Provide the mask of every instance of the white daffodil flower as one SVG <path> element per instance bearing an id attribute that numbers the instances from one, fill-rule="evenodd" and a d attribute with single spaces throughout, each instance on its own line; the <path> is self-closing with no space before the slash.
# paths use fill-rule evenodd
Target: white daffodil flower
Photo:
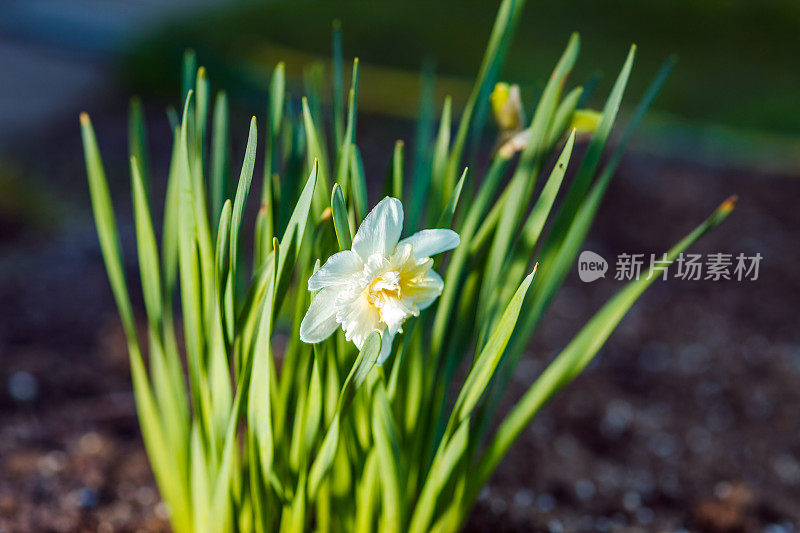
<path id="1" fill-rule="evenodd" d="M 330 336 L 341 325 L 347 340 L 353 342 L 360 350 L 368 335 L 375 330 L 381 332 L 382 346 L 377 363 L 382 364 L 390 354 L 393 340 L 407 318 L 419 315 L 420 311 L 431 305 L 443 290 L 443 280 L 432 268 L 432 256 L 457 247 L 460 239 L 457 233 L 448 229 L 426 229 L 400 241 L 404 214 L 401 202 L 397 198 L 386 197 L 373 208 L 359 228 L 352 242 L 352 249 L 333 254 L 319 270 L 308 279 L 308 290 L 317 292 L 300 326 L 300 339 L 307 343 L 318 343 Z"/>

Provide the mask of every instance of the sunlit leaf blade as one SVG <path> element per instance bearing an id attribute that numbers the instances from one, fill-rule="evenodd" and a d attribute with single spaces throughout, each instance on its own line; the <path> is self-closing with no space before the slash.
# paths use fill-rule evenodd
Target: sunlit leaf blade
<path id="1" fill-rule="evenodd" d="M 347 413 L 355 395 L 375 365 L 381 348 L 381 341 L 379 333 L 373 332 L 365 340 L 357 358 L 343 386 L 337 402 L 336 412 L 323 441 L 309 471 L 309 496 L 313 497 L 317 492 L 321 483 L 330 470 L 335 457 L 339 439 L 340 421 Z"/>
<path id="2" fill-rule="evenodd" d="M 454 176 L 461 163 L 464 147 L 473 125 L 473 113 L 478 101 L 488 98 L 504 60 L 507 49 L 514 33 L 526 0 L 503 0 L 499 7 L 478 75 L 461 117 L 450 156 L 450 171 Z"/>
<path id="3" fill-rule="evenodd" d="M 404 169 L 403 156 L 404 158 L 404 143 L 401 141 L 397 141 L 394 148 L 392 169 L 391 196 L 402 201 L 403 197 Z"/>
<path id="4" fill-rule="evenodd" d="M 536 267 L 532 272 L 523 280 L 507 307 L 491 336 L 477 357 L 473 366 L 458 396 L 451 416 L 450 425 L 459 424 L 471 414 L 491 379 L 514 329 L 526 294 L 536 273 Z"/>
<path id="5" fill-rule="evenodd" d="M 428 527 L 433 517 L 437 501 L 457 464 L 461 459 L 469 444 L 469 420 L 465 420 L 457 426 L 446 446 L 442 448 L 443 452 L 435 458 L 427 477 L 410 523 L 409 532 L 414 533 L 424 533 L 428 531 Z"/>
<path id="6" fill-rule="evenodd" d="M 439 218 L 436 227 L 441 228 L 446 228 L 450 227 L 452 221 L 460 198 L 464 183 L 466 179 L 469 168 L 465 168 L 462 174 L 450 196 L 448 202 Z"/>
<path id="7" fill-rule="evenodd" d="M 651 267 L 646 274 L 630 282 L 604 305 L 581 330 L 569 344 L 543 372 L 503 421 L 491 443 L 483 455 L 474 476 L 470 482 L 470 493 L 468 501 L 476 496 L 512 443 L 539 409 L 555 393 L 574 379 L 589 363 L 604 344 L 622 318 L 641 295 L 660 275 Z M 702 223 L 667 252 L 664 266 L 670 263 L 706 233 L 724 221 L 734 208 L 736 200 L 734 196 L 724 202 Z"/>
<path id="8" fill-rule="evenodd" d="M 162 300 L 161 279 L 157 246 L 152 224 L 145 186 L 136 157 L 130 157 L 132 198 L 133 198 L 139 264 L 143 295 L 148 317 L 152 326 L 156 326 L 161 323 L 162 315 Z"/>
<path id="9" fill-rule="evenodd" d="M 236 280 L 239 251 L 238 247 L 239 239 L 239 233 L 244 213 L 245 204 L 247 199 L 252 181 L 255 163 L 257 142 L 257 134 L 256 117 L 251 117 L 250 126 L 247 145 L 241 170 L 234 203 L 233 208 L 230 232 L 230 277 Z"/>
<path id="10" fill-rule="evenodd" d="M 118 232 L 109 190 L 94 131 L 88 115 L 82 112 L 80 119 L 84 153 L 93 211 L 101 249 L 115 300 L 129 344 L 138 346 L 134 317 L 130 301 L 122 263 Z"/>
<path id="11" fill-rule="evenodd" d="M 128 134 L 129 157 L 135 157 L 139 164 L 140 173 L 145 192 L 145 197 L 150 199 L 150 164 L 144 113 L 141 101 L 138 97 L 133 97 L 130 102 L 129 111 Z"/>
<path id="12" fill-rule="evenodd" d="M 375 386 L 372 411 L 372 432 L 375 443 L 381 485 L 382 519 L 386 525 L 386 531 L 399 533 L 404 531 L 403 525 L 405 510 L 401 488 L 401 460 L 396 426 L 390 405 L 382 381 Z"/>
<path id="13" fill-rule="evenodd" d="M 349 250 L 352 244 L 352 240 L 348 223 L 347 214 L 347 210 L 341 188 L 338 184 L 334 184 L 332 192 L 331 204 L 332 216 L 334 223 L 335 230 L 340 249 L 343 250 Z"/>
<path id="14" fill-rule="evenodd" d="M 563 236 L 557 232 L 558 217 L 545 242 L 540 258 L 542 273 L 542 282 L 535 287 L 529 304 L 522 318 L 518 335 L 513 340 L 509 351 L 514 362 L 518 359 L 527 342 L 527 338 L 536 327 L 552 297 L 561 285 L 570 269 L 590 227 L 601 201 L 619 163 L 629 140 L 658 94 L 674 64 L 674 60 L 670 59 L 662 66 L 637 107 L 606 166 L 596 180 L 595 189 L 596 193 L 588 197 L 580 207 L 579 215 L 573 214 L 571 220 L 567 220 L 566 215 L 562 215 L 564 206 L 559 213 L 569 225 Z M 623 69 L 618 82 L 618 91 L 614 91 L 609 99 L 611 105 L 613 96 L 618 92 L 620 97 L 623 86 L 619 82 L 628 78 Z M 632 61 L 632 55 L 629 55 L 626 66 Z M 618 104 L 609 108 L 614 111 Z"/>
<path id="15" fill-rule="evenodd" d="M 309 216 L 318 178 L 318 166 L 315 161 L 308 179 L 299 198 L 280 243 L 282 250 L 277 267 L 276 306 L 279 306 L 282 301 L 299 254 L 299 249 L 309 220 Z"/>
<path id="16" fill-rule="evenodd" d="M 549 79 L 531 122 L 529 140 L 522 152 L 518 165 L 506 191 L 507 195 L 502 205 L 503 216 L 499 219 L 487 260 L 484 278 L 481 284 L 479 307 L 484 318 L 492 318 L 492 297 L 498 282 L 520 219 L 532 193 L 538 169 L 546 147 L 547 133 L 550 129 L 564 83 L 576 61 L 580 45 L 579 37 L 574 33 L 570 38 L 566 48 Z"/>
<path id="17" fill-rule="evenodd" d="M 211 217 L 213 221 L 218 217 L 224 203 L 228 196 L 229 168 L 229 132 L 228 103 L 227 94 L 223 91 L 219 91 L 216 97 L 214 107 L 212 137 L 210 187 L 210 197 Z"/>

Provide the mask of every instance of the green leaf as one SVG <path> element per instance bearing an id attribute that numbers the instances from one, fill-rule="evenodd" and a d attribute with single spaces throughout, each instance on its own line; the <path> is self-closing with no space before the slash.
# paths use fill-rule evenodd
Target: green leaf
<path id="1" fill-rule="evenodd" d="M 339 246 L 341 250 L 349 250 L 352 245 L 352 240 L 348 223 L 347 214 L 347 210 L 341 188 L 336 182 L 333 187 L 331 201 L 331 209 L 334 226 Z"/>
<path id="2" fill-rule="evenodd" d="M 129 111 L 128 134 L 129 157 L 135 157 L 139 164 L 140 173 L 145 192 L 145 197 L 150 199 L 150 173 L 149 152 L 147 148 L 147 138 L 144 115 L 141 100 L 137 97 L 133 97 L 130 102 Z"/>
<path id="3" fill-rule="evenodd" d="M 175 285 L 177 281 L 178 259 L 178 229 L 180 217 L 180 145 L 180 127 L 176 127 L 173 136 L 173 145 L 168 177 L 162 229 L 162 264 L 164 280 L 164 287 L 166 307 L 171 311 Z"/>
<path id="4" fill-rule="evenodd" d="M 409 529 L 410 533 L 426 533 L 433 517 L 438 499 L 467 448 L 469 441 L 469 419 L 461 422 L 445 446 L 441 448 L 443 452 L 434 459 L 413 514 Z"/>
<path id="5" fill-rule="evenodd" d="M 472 412 L 490 381 L 498 365 L 516 324 L 526 294 L 536 273 L 536 267 L 532 272 L 523 280 L 506 309 L 488 341 L 479 354 L 457 398 L 449 424 L 451 427 L 464 421 Z"/>
<path id="6" fill-rule="evenodd" d="M 651 267 L 646 275 L 629 283 L 600 309 L 567 346 L 545 370 L 503 421 L 494 438 L 482 457 L 470 483 L 470 495 L 465 501 L 467 508 L 514 441 L 542 405 L 558 391 L 574 379 L 590 362 L 637 299 L 659 277 Z M 712 215 L 668 251 L 665 259 L 669 264 L 707 232 L 721 223 L 733 210 L 736 200 L 734 196 L 722 203 Z"/>
<path id="7" fill-rule="evenodd" d="M 381 484 L 381 498 L 383 511 L 381 519 L 385 525 L 385 530 L 389 532 L 404 532 L 403 522 L 405 511 L 400 481 L 402 477 L 401 468 L 401 460 L 396 425 L 383 383 L 379 381 L 374 392 L 372 406 L 372 432 L 375 444 Z"/>
<path id="8" fill-rule="evenodd" d="M 491 306 L 493 294 L 500 279 L 503 266 L 509 254 L 509 248 L 517 231 L 517 225 L 532 194 L 537 174 L 545 148 L 546 136 L 552 122 L 562 88 L 578 56 L 580 41 L 578 35 L 573 33 L 544 90 L 531 123 L 528 143 L 523 150 L 517 168 L 507 189 L 506 199 L 502 205 L 503 216 L 499 219 L 487 260 L 481 287 L 478 308 L 482 315 L 479 319 L 491 318 L 493 310 Z"/>
<path id="9" fill-rule="evenodd" d="M 309 167 L 316 167 L 319 174 L 317 185 L 314 196 L 314 210 L 315 216 L 319 216 L 327 205 L 329 196 L 328 183 L 327 160 L 325 154 L 323 145 L 314 123 L 307 99 L 303 98 L 302 102 L 303 118 L 307 142 L 307 163 Z"/>
<path id="10" fill-rule="evenodd" d="M 365 340 L 354 364 L 346 379 L 339 397 L 337 405 L 337 409 L 339 413 L 346 413 L 357 391 L 365 381 L 369 373 L 375 365 L 381 348 L 381 336 L 377 331 L 373 331 Z"/>
<path id="11" fill-rule="evenodd" d="M 182 67 L 182 88 L 181 101 L 185 102 L 190 92 L 192 92 L 195 85 L 195 81 L 197 68 L 196 63 L 196 56 L 195 51 L 191 49 L 187 49 L 184 53 Z"/>
<path id="12" fill-rule="evenodd" d="M 433 159 L 433 166 L 431 182 L 431 200 L 428 205 L 429 211 L 434 213 L 439 211 L 443 206 L 443 197 L 445 189 L 448 191 L 453 189 L 454 184 L 450 184 L 447 177 L 448 167 L 448 160 L 450 144 L 452 108 L 452 97 L 446 96 L 443 106 L 439 125 L 439 129 L 435 143 Z"/>
<path id="13" fill-rule="evenodd" d="M 590 185 L 615 121 L 633 64 L 636 48 L 633 44 L 603 109 L 603 118 L 587 149 L 584 159 L 577 173 L 554 222 L 549 241 L 553 241 L 557 246 L 567 229 Z M 556 252 L 551 245 L 543 253 L 542 265 L 543 269 L 547 264 L 547 254 Z"/>
<path id="14" fill-rule="evenodd" d="M 210 188 L 211 192 L 211 214 L 212 220 L 217 218 L 228 195 L 230 141 L 229 136 L 228 101 L 225 91 L 219 91 L 216 96 L 214 107 L 212 139 Z"/>
<path id="15" fill-rule="evenodd" d="M 503 0 L 499 7 L 477 78 L 466 104 L 460 121 L 450 156 L 450 172 L 454 175 L 460 165 L 464 147 L 473 125 L 474 120 L 473 113 L 478 102 L 487 99 L 494 85 L 526 0 Z"/>
<path id="16" fill-rule="evenodd" d="M 279 207 L 276 203 L 274 181 L 277 181 L 277 173 L 281 159 L 277 145 L 284 119 L 283 114 L 285 102 L 285 66 L 281 61 L 274 69 L 270 85 L 267 127 L 265 138 L 265 157 L 262 184 L 261 204 L 256 221 L 254 236 L 254 270 L 258 269 L 264 262 L 269 252 L 279 218 L 282 214 Z M 280 194 L 276 200 L 280 200 Z"/>
<path id="17" fill-rule="evenodd" d="M 343 386 L 338 399 L 336 413 L 309 471 L 309 486 L 308 495 L 312 500 L 319 489 L 321 483 L 329 471 L 333 463 L 338 445 L 340 420 L 346 415 L 355 395 L 376 363 L 381 347 L 381 338 L 379 332 L 373 332 L 366 338 L 357 358 Z"/>
<path id="18" fill-rule="evenodd" d="M 450 197 L 436 225 L 437 228 L 449 228 L 457 208 L 465 180 L 468 172 L 468 168 L 465 168 Z"/>
<path id="19" fill-rule="evenodd" d="M 208 470 L 209 462 L 205 452 L 199 424 L 193 424 L 191 432 L 191 473 L 192 507 L 194 514 L 194 523 L 197 531 L 211 533 L 212 529 L 211 514 L 211 483 Z"/>
<path id="20" fill-rule="evenodd" d="M 551 299 L 563 282 L 590 228 L 608 185 L 621 159 L 627 144 L 663 85 L 675 61 L 670 59 L 661 68 L 640 102 L 607 164 L 597 179 L 594 188 L 596 192 L 585 199 L 577 213 L 567 214 L 562 206 L 558 216 L 563 216 L 565 229 L 559 231 L 557 217 L 544 244 L 541 255 L 542 281 L 533 291 L 531 301 L 522 318 L 519 332 L 512 341 L 509 351 L 513 361 L 517 361 L 528 342 L 528 338 L 540 321 Z M 608 112 L 615 115 L 633 57 L 633 48 L 606 106 Z M 610 131 L 610 125 L 605 125 L 606 120 L 605 116 L 590 146 L 590 150 L 601 131 Z M 588 152 L 579 172 L 583 170 L 589 156 Z M 602 139 L 602 146 L 607 139 Z M 570 193 L 575 189 L 572 185 Z"/>
<path id="21" fill-rule="evenodd" d="M 237 277 L 237 266 L 239 253 L 238 244 L 239 238 L 239 233 L 244 213 L 245 204 L 248 197 L 253 175 L 256 155 L 257 141 L 257 133 L 256 118 L 252 117 L 250 123 L 247 145 L 237 188 L 232 215 L 231 225 L 230 248 L 230 272 L 231 284 L 234 288 Z"/>
<path id="22" fill-rule="evenodd" d="M 501 298 L 501 302 L 510 297 L 510 284 L 515 283 L 523 276 L 552 208 L 566 172 L 574 145 L 576 135 L 574 130 L 568 139 L 539 196 L 521 231 L 513 258 L 503 276 L 505 286 Z"/>
<path id="23" fill-rule="evenodd" d="M 162 322 L 162 293 L 158 251 L 148 203 L 147 194 L 137 159 L 132 156 L 130 160 L 131 174 L 131 183 L 137 240 L 140 273 L 145 306 L 151 326 L 157 328 Z"/>
<path id="24" fill-rule="evenodd" d="M 432 135 L 435 117 L 434 111 L 435 87 L 435 74 L 432 63 L 427 61 L 423 63 L 421 77 L 420 100 L 414 146 L 413 169 L 413 178 L 410 197 L 416 199 L 428 197 L 431 179 Z M 407 206 L 406 226 L 411 233 L 418 228 L 418 222 L 424 206 L 423 202 L 416 201 Z"/>
<path id="25" fill-rule="evenodd" d="M 485 212 L 495 193 L 509 159 L 501 156 L 496 156 L 473 202 L 469 205 L 466 217 L 460 231 L 461 244 L 453 251 L 444 279 L 446 280 L 442 295 L 440 297 L 432 329 L 431 348 L 432 353 L 438 357 L 446 334 L 449 321 L 460 290 L 460 284 L 464 269 L 467 263 L 469 248 L 475 232 L 484 216 Z"/>
<path id="26" fill-rule="evenodd" d="M 253 344 L 253 356 L 247 360 L 252 366 L 250 377 L 247 407 L 247 417 L 249 430 L 255 438 L 259 463 L 262 469 L 263 478 L 268 479 L 272 470 L 275 451 L 275 444 L 273 436 L 273 412 L 275 408 L 272 404 L 270 390 L 272 351 L 271 339 L 273 327 L 273 315 L 275 292 L 277 285 L 277 277 L 274 270 L 275 261 L 267 262 L 267 283 L 266 294 L 261 305 L 255 340 Z M 279 254 L 278 262 L 282 259 Z"/>
<path id="27" fill-rule="evenodd" d="M 225 298 L 228 290 L 231 289 L 229 275 L 230 261 L 229 257 L 230 251 L 229 243 L 232 212 L 232 204 L 229 198 L 224 204 L 220 216 L 217 234 L 217 240 L 215 258 L 215 271 L 216 293 L 218 297 L 218 303 L 220 311 L 220 319 L 223 323 L 227 320 L 225 316 L 226 304 Z M 233 332 L 225 328 L 224 332 L 226 336 L 226 345 L 228 347 L 233 337 Z"/>
<path id="28" fill-rule="evenodd" d="M 318 172 L 318 166 L 315 161 L 308 179 L 298 200 L 280 243 L 282 249 L 287 251 L 280 254 L 277 273 L 276 306 L 280 306 L 287 289 L 290 278 L 298 257 L 299 251 L 308 222 L 312 201 L 316 187 Z"/>
<path id="29" fill-rule="evenodd" d="M 403 160 L 404 144 L 402 140 L 396 141 L 393 155 L 392 176 L 392 196 L 402 201 L 403 197 Z"/>
<path id="30" fill-rule="evenodd" d="M 355 58 L 353 64 L 351 87 L 348 98 L 348 111 L 346 127 L 343 138 L 338 145 L 338 162 L 336 172 L 336 179 L 340 181 L 343 188 L 348 191 L 349 181 L 352 148 L 355 144 L 356 122 L 357 117 L 356 112 L 358 90 L 359 68 L 359 59 Z"/>
<path id="31" fill-rule="evenodd" d="M 129 346 L 138 346 L 135 322 L 122 264 L 120 243 L 107 181 L 96 139 L 89 117 L 86 113 L 82 113 L 80 117 L 84 154 L 95 222 L 102 253 L 112 290 L 127 338 Z"/>
<path id="32" fill-rule="evenodd" d="M 556 111 L 544 145 L 549 147 L 555 145 L 563 135 L 570 124 L 572 117 L 583 92 L 583 87 L 577 87 L 572 90 L 563 98 Z"/>
<path id="33" fill-rule="evenodd" d="M 351 185 L 353 192 L 353 201 L 355 209 L 356 219 L 361 221 L 366 217 L 367 211 L 367 203 L 366 182 L 363 161 L 358 147 L 354 145 L 352 148 L 351 157 L 350 172 L 352 181 Z"/>
<path id="34" fill-rule="evenodd" d="M 197 69 L 196 86 L 195 111 L 195 117 L 196 139 L 195 143 L 197 152 L 195 153 L 197 173 L 202 174 L 205 167 L 205 163 L 207 159 L 206 152 L 206 138 L 207 122 L 209 103 L 209 83 L 205 67 L 201 66 Z"/>

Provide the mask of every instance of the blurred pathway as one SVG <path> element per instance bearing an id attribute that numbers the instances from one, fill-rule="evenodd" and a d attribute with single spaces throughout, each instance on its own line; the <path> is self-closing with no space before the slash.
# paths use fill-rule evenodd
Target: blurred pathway
<path id="1" fill-rule="evenodd" d="M 131 40 L 181 14 L 222 3 L 228 0 L 174 0 L 167 2 L 152 0 L 137 1 L 121 0 L 5 0 L 0 3 L 0 70 L 3 74 L 0 84 L 0 149 L 9 142 L 29 138 L 76 114 L 85 102 L 107 97 L 115 90 L 112 70 L 114 58 Z"/>

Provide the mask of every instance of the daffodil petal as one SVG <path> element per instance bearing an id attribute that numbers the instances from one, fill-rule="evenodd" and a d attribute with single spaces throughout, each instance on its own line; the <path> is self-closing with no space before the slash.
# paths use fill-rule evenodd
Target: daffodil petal
<path id="1" fill-rule="evenodd" d="M 417 294 L 419 299 L 414 302 L 418 310 L 422 310 L 430 306 L 441 294 L 444 286 L 444 282 L 439 274 L 431 269 L 424 280 L 420 283 L 415 284 L 414 290 Z"/>
<path id="2" fill-rule="evenodd" d="M 390 333 L 395 334 L 401 328 L 404 321 L 410 316 L 417 315 L 418 311 L 413 306 L 412 301 L 405 301 L 400 298 L 387 298 L 380 309 L 381 315 L 381 319 L 386 325 Z"/>
<path id="3" fill-rule="evenodd" d="M 364 266 L 362 261 L 357 254 L 349 250 L 345 250 L 337 253 L 331 256 L 320 269 L 311 276 L 308 281 L 308 290 L 315 291 L 329 286 L 342 285 L 349 283 L 352 276 L 362 271 Z"/>
<path id="4" fill-rule="evenodd" d="M 336 319 L 341 324 L 344 331 L 346 340 L 352 341 L 360 350 L 367 336 L 373 331 L 381 328 L 379 312 L 373 307 L 369 303 L 365 294 L 361 293 L 350 297 L 340 297 L 336 305 L 338 312 Z"/>
<path id="5" fill-rule="evenodd" d="M 459 245 L 460 241 L 460 237 L 456 232 L 449 229 L 424 229 L 402 240 L 399 244 L 410 244 L 413 249 L 414 256 L 418 258 L 428 257 L 453 249 Z"/>
<path id="6" fill-rule="evenodd" d="M 373 254 L 378 252 L 387 257 L 392 254 L 402 232 L 404 214 L 401 202 L 397 198 L 385 197 L 372 210 L 367 216 L 359 228 L 352 242 L 352 249 L 365 261 Z"/>
<path id="7" fill-rule="evenodd" d="M 310 343 L 318 343 L 330 336 L 338 327 L 335 304 L 337 295 L 339 291 L 336 287 L 330 287 L 321 290 L 313 299 L 305 316 L 301 324 L 300 331 L 300 337 L 303 342 Z"/>

